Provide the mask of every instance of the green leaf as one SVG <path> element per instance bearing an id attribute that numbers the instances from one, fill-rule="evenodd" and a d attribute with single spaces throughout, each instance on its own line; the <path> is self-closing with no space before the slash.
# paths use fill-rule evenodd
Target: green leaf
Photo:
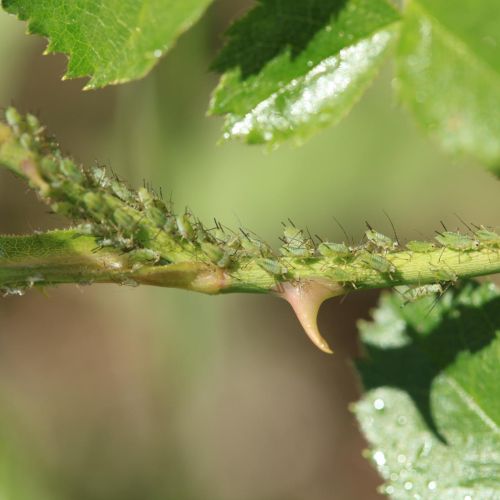
<path id="1" fill-rule="evenodd" d="M 2 5 L 6 11 L 17 15 L 20 19 L 28 21 L 28 29 L 30 33 L 43 35 L 50 38 L 46 53 L 62 52 L 70 56 L 66 78 L 91 77 L 86 88 L 95 88 L 124 82 L 144 76 L 173 44 L 178 36 L 189 27 L 200 17 L 210 0 L 45 0 L 41 1 L 25 0 L 2 0 Z"/>
<path id="2" fill-rule="evenodd" d="M 241 138 L 250 143 L 278 143 L 292 137 L 300 140 L 310 135 L 319 128 L 339 121 L 352 107 L 375 76 L 397 32 L 399 13 L 385 0 L 261 0 L 249 14 L 233 25 L 228 32 L 229 41 L 213 64 L 214 69 L 224 73 L 212 99 L 209 112 L 218 115 L 225 115 L 224 138 Z"/>
<path id="3" fill-rule="evenodd" d="M 394 294 L 383 296 L 380 307 L 374 314 L 374 323 L 360 323 L 362 339 L 367 351 L 367 358 L 358 364 L 363 384 L 368 391 L 355 406 L 357 417 L 371 446 L 369 456 L 385 480 L 384 491 L 393 498 L 486 499 L 500 498 L 500 400 L 498 390 L 500 374 L 500 294 L 494 285 L 469 282 L 456 291 L 449 291 L 437 302 L 429 297 L 403 307 L 403 300 Z"/>
<path id="4" fill-rule="evenodd" d="M 500 172 L 500 48 L 500 11 L 497 0 L 456 0 L 451 7 L 449 0 L 410 0 L 405 13 L 398 53 L 398 75 L 401 97 L 409 106 L 428 132 L 438 140 L 445 149 L 451 152 L 468 153 L 493 166 Z"/>

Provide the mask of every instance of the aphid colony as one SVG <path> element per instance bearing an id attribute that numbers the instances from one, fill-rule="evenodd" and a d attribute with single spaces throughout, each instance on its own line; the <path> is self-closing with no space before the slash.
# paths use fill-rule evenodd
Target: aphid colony
<path id="1" fill-rule="evenodd" d="M 262 270 L 279 279 L 285 279 L 296 263 L 323 260 L 335 266 L 341 272 L 343 266 L 355 263 L 391 277 L 397 270 L 391 260 L 391 255 L 401 250 L 417 254 L 429 253 L 441 248 L 461 252 L 470 252 L 484 247 L 500 248 L 500 235 L 482 226 L 471 230 L 471 235 L 448 231 L 438 232 L 434 242 L 409 241 L 402 250 L 400 243 L 374 230 L 369 224 L 360 245 L 323 241 L 318 237 L 318 244 L 290 221 L 283 225 L 282 245 L 277 254 L 265 243 L 251 233 L 242 229 L 237 233 L 227 230 L 217 220 L 212 228 L 208 229 L 187 210 L 179 215 L 173 213 L 172 204 L 146 186 L 136 191 L 130 189 L 114 175 L 109 175 L 104 167 L 97 165 L 87 170 L 80 169 L 71 159 L 63 157 L 56 144 L 44 137 L 43 130 L 35 116 L 29 115 L 23 117 L 10 107 L 6 112 L 6 119 L 22 147 L 38 153 L 41 158 L 36 175 L 30 177 L 31 182 L 50 203 L 54 211 L 81 223 L 80 232 L 96 236 L 99 247 L 110 246 L 120 249 L 128 255 L 133 265 L 175 262 L 178 248 L 191 258 L 204 260 L 222 268 L 230 269 L 253 260 Z M 440 268 L 436 273 L 437 281 L 454 281 L 455 274 Z"/>

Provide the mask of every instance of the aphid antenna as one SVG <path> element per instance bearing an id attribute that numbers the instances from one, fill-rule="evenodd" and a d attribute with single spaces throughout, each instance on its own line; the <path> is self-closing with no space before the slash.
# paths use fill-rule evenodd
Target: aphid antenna
<path id="1" fill-rule="evenodd" d="M 366 225 L 369 230 L 373 230 L 373 227 L 368 223 L 369 222 L 365 220 L 365 223 Z"/>
<path id="2" fill-rule="evenodd" d="M 324 240 L 317 234 L 314 235 L 320 243 L 323 243 Z"/>
<path id="3" fill-rule="evenodd" d="M 295 228 L 296 226 L 292 219 L 289 217 L 287 218 L 291 225 Z"/>
<path id="4" fill-rule="evenodd" d="M 464 226 L 468 229 L 470 233 L 474 233 L 474 232 L 468 224 L 462 219 L 458 213 L 454 213 L 454 214 Z"/>
<path id="5" fill-rule="evenodd" d="M 396 241 L 398 244 L 399 247 L 400 245 L 400 241 L 397 234 L 394 223 L 388 213 L 384 210 L 383 211 L 384 215 L 385 215 L 389 222 L 392 228 Z"/>
<path id="6" fill-rule="evenodd" d="M 448 231 L 448 230 L 443 221 L 441 219 L 440 223 L 446 232 Z"/>
<path id="7" fill-rule="evenodd" d="M 346 242 L 349 244 L 350 241 L 353 246 L 354 244 L 354 240 L 349 238 L 348 234 L 344 227 L 340 222 L 335 216 L 332 216 L 334 220 L 338 226 L 340 228 L 346 239 Z"/>
<path id="8" fill-rule="evenodd" d="M 163 200 L 163 193 L 161 185 L 159 188 L 159 195 L 161 200 Z"/>
<path id="9" fill-rule="evenodd" d="M 286 245 L 287 243 L 287 242 L 284 237 L 281 236 L 277 238 L 282 242 L 282 243 Z"/>
<path id="10" fill-rule="evenodd" d="M 250 241 L 251 241 L 248 233 L 244 231 L 245 230 L 241 227 L 239 227 L 239 230 L 244 236 L 245 237 Z"/>

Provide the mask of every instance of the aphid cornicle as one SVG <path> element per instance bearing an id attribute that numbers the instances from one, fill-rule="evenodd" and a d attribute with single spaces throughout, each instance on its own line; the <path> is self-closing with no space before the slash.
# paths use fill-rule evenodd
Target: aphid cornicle
<path id="1" fill-rule="evenodd" d="M 430 242 L 412 240 L 412 241 L 407 242 L 405 246 L 409 250 L 416 253 L 428 253 L 433 251 L 436 249 L 436 245 L 434 243 Z"/>
<path id="2" fill-rule="evenodd" d="M 467 235 L 456 232 L 446 231 L 438 234 L 435 238 L 442 246 L 448 248 L 452 250 L 461 251 L 469 251 L 476 250 L 479 246 L 479 241 Z"/>

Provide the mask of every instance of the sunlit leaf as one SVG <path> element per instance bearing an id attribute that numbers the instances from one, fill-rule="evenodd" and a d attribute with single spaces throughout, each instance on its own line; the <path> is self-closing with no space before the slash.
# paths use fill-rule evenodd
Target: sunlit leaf
<path id="1" fill-rule="evenodd" d="M 449 151 L 470 153 L 500 171 L 500 10 L 496 0 L 458 0 L 451 3 L 446 0 L 410 0 L 405 13 L 398 53 L 398 71 L 401 96 L 427 130 Z"/>
<path id="2" fill-rule="evenodd" d="M 2 6 L 9 12 L 17 15 L 20 19 L 28 21 L 28 29 L 30 33 L 43 35 L 50 38 L 46 53 L 62 52 L 69 56 L 66 78 L 91 77 L 86 88 L 94 88 L 128 81 L 144 76 L 173 44 L 178 36 L 200 17 L 210 0 L 45 0 L 41 1 L 23 0 L 2 0 Z"/>
<path id="3" fill-rule="evenodd" d="M 369 456 L 385 480 L 384 491 L 394 498 L 484 499 L 497 498 L 500 492 L 500 399 L 497 394 L 500 377 L 500 294 L 493 285 L 468 283 L 461 290 L 447 292 L 437 304 L 432 297 L 402 307 L 403 300 L 395 295 L 385 295 L 372 323 L 361 323 L 361 333 L 368 357 L 358 365 L 367 394 L 354 407 L 363 431 L 371 446 Z"/>
<path id="4" fill-rule="evenodd" d="M 224 138 L 241 138 L 250 143 L 278 143 L 289 138 L 303 139 L 319 128 L 339 121 L 351 108 L 375 76 L 397 32 L 399 14 L 386 0 L 262 0 L 250 13 L 232 26 L 228 33 L 228 42 L 214 63 L 214 68 L 224 74 L 211 102 L 210 113 L 226 115 Z"/>

